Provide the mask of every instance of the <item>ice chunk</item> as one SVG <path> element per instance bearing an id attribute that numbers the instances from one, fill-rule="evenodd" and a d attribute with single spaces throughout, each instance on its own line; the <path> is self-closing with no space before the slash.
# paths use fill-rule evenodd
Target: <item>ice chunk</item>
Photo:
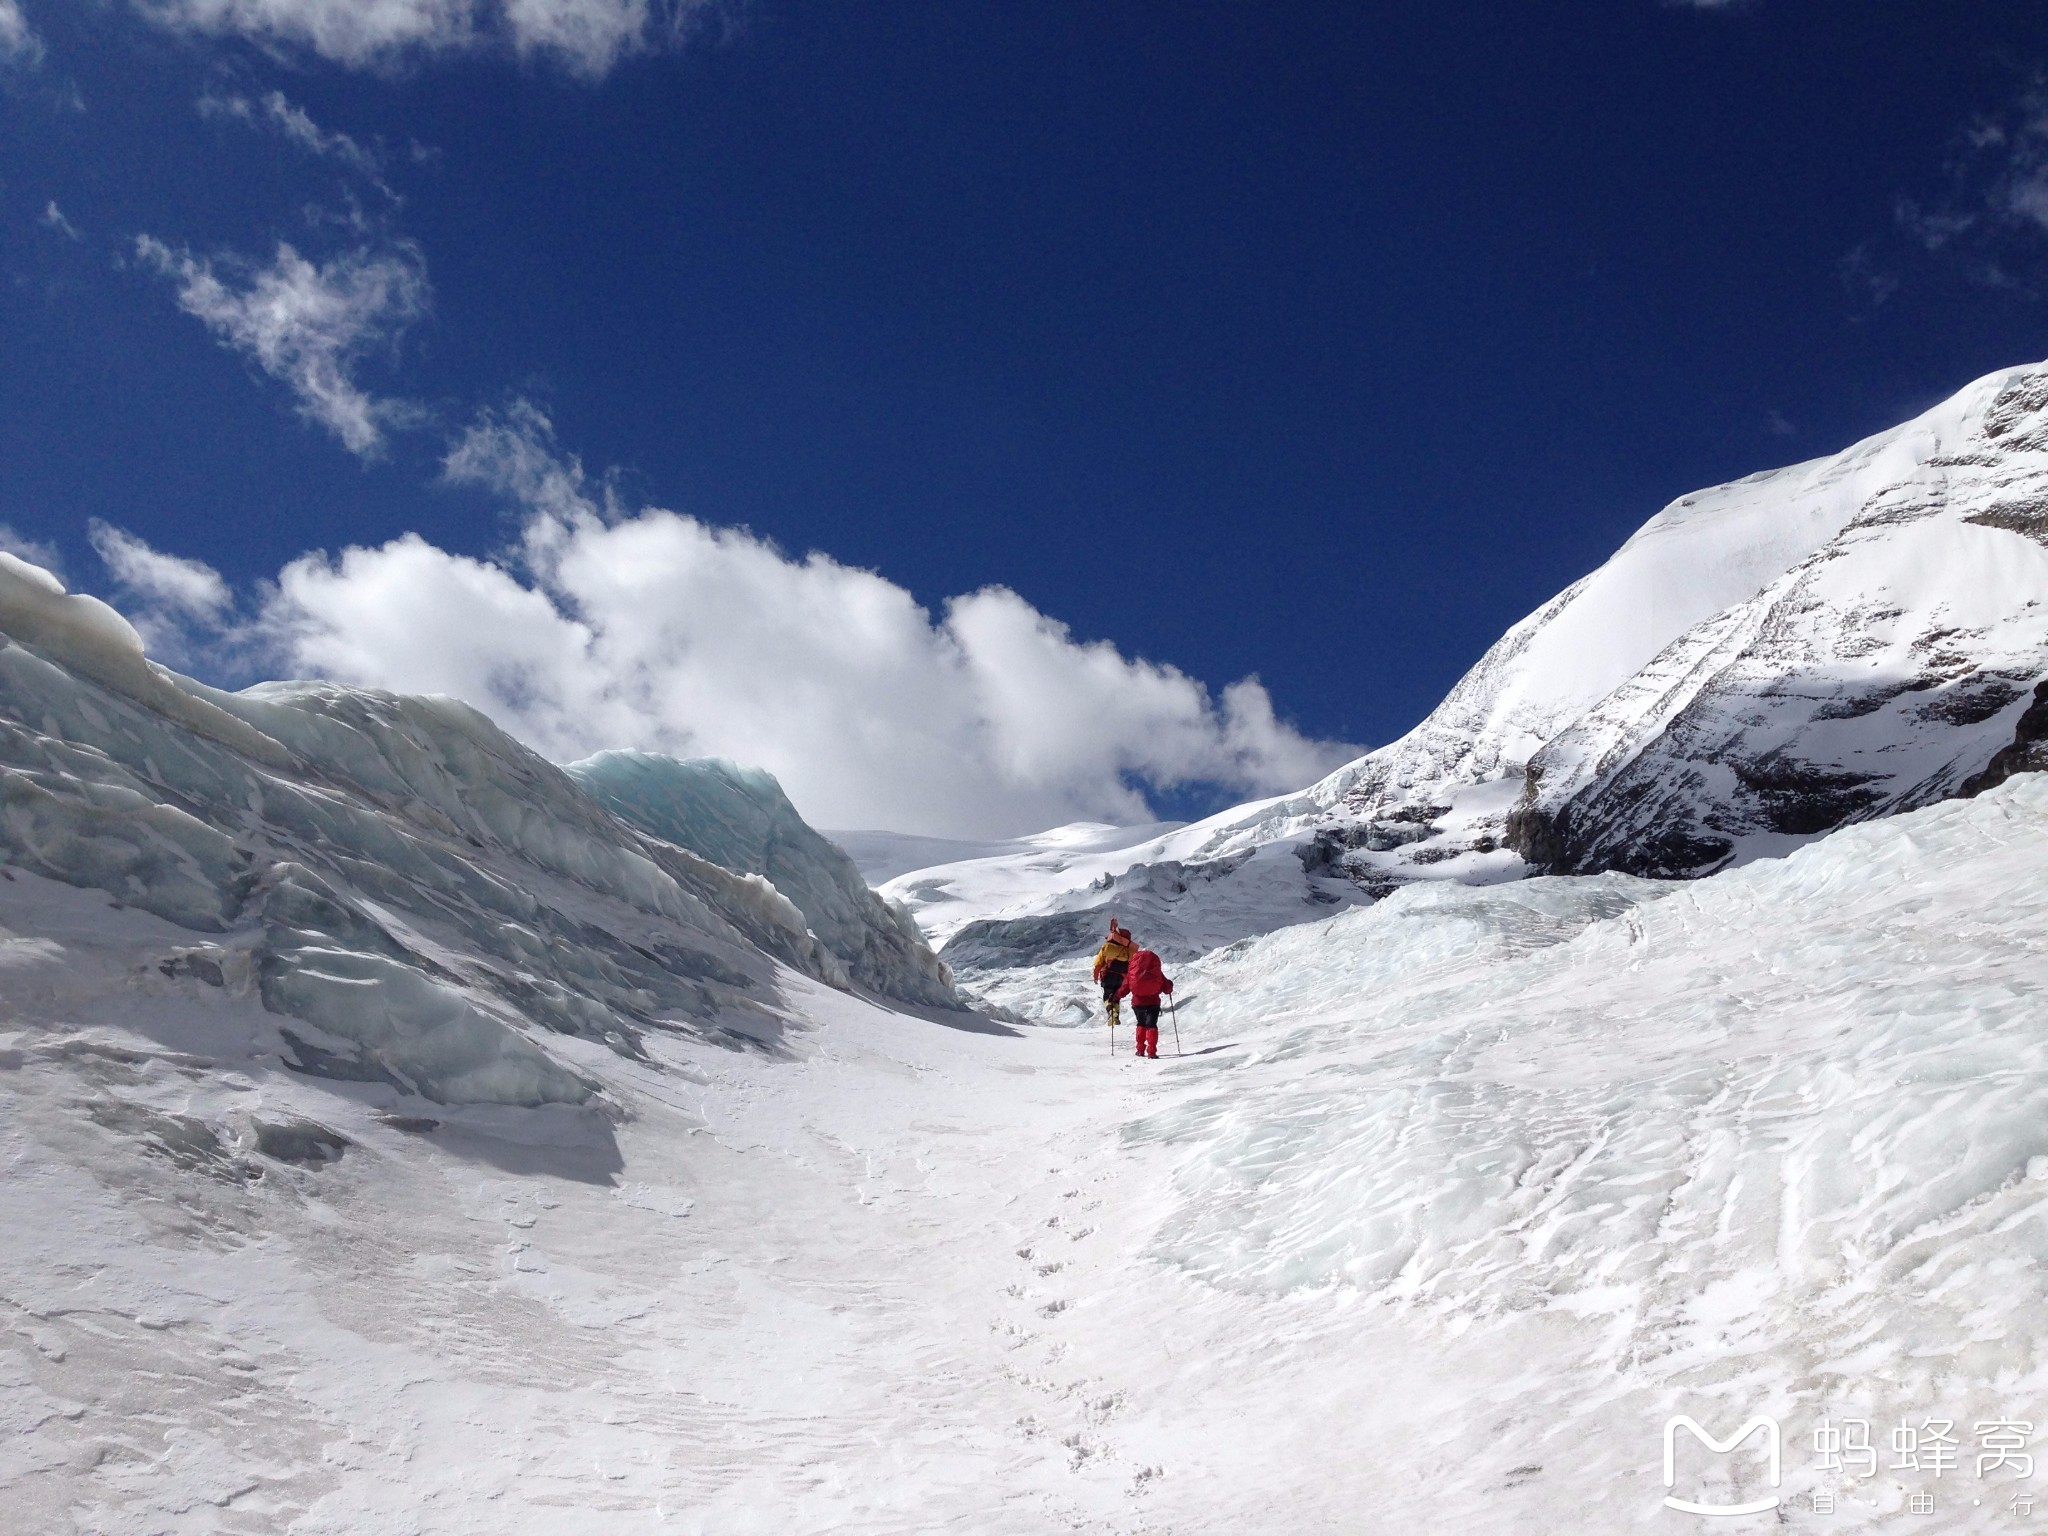
<path id="1" fill-rule="evenodd" d="M 436 1102 L 529 1105 L 585 1102 L 595 1090 L 502 1022 L 484 1014 L 456 989 L 434 982 L 418 968 L 384 956 L 305 945 L 274 953 L 262 972 L 262 997 L 273 1011 L 288 1014 L 360 1048 L 359 1061 L 374 1064 L 408 1090 Z"/>

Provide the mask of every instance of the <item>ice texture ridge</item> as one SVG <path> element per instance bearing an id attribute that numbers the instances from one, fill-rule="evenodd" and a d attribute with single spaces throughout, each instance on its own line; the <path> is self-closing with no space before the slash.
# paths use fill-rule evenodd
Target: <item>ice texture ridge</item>
<path id="1" fill-rule="evenodd" d="M 269 683 L 237 694 L 214 690 L 149 663 L 132 627 L 98 600 L 68 593 L 50 573 L 0 554 L 0 858 L 34 873 L 98 890 L 212 939 L 202 958 L 216 974 L 245 976 L 270 1010 L 289 1019 L 284 1048 L 292 1068 L 441 1103 L 580 1104 L 595 1091 L 568 1041 L 636 1057 L 647 1030 L 671 1030 L 774 1047 L 786 1027 L 777 966 L 843 988 L 849 969 L 771 882 L 630 826 L 475 710 L 452 699 L 403 697 L 320 682 Z M 895 946 L 863 974 L 875 986 L 943 975 L 927 949 L 876 905 Z"/>

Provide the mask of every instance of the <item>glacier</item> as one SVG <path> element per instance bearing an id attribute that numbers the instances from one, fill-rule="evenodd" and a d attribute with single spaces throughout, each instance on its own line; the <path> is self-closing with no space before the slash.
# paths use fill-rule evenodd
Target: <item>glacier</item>
<path id="1" fill-rule="evenodd" d="M 1940 1495 L 1943 1531 L 2005 1530 L 2013 1477 L 1826 1470 L 1810 1449 L 1822 1419 L 1901 1423 L 2041 1421 L 2048 1242 L 2047 777 L 2022 773 L 1978 796 L 1848 828 L 1777 858 L 1684 883 L 1611 872 L 1471 887 L 1444 881 L 1231 945 L 1180 968 L 1179 1055 L 1141 1064 L 1075 1028 L 949 1029 L 781 964 L 792 1028 L 777 1050 L 736 1050 L 705 1030 L 648 1030 L 637 1053 L 569 1037 L 563 1058 L 615 1107 L 616 1157 L 594 1159 L 572 1106 L 419 1106 L 291 1068 L 258 992 L 213 984 L 188 926 L 9 861 L 0 880 L 0 1220 L 14 1237 L 0 1248 L 0 1527 L 41 1532 L 821 1531 L 1640 1531 L 1659 1518 L 1659 1426 L 1681 1412 L 1723 1433 L 1754 1412 L 1784 1426 L 1784 1485 L 1765 1490 L 1756 1463 L 1685 1468 L 1713 1498 L 1837 1493 L 1841 1529 L 1892 1529 L 1915 1491 Z M 1087 989 L 1069 966 L 1008 969 L 999 993 L 1019 1016 L 1054 1015 Z"/>
<path id="2" fill-rule="evenodd" d="M 564 772 L 590 797 L 633 826 L 694 853 L 727 870 L 764 877 L 797 907 L 812 935 L 846 966 L 849 976 L 883 996 L 942 1007 L 959 1004 L 949 973 L 936 959 L 908 910 L 877 897 L 847 853 L 805 823 L 771 774 L 718 759 L 679 760 L 658 754 L 613 750 L 565 766 Z"/>

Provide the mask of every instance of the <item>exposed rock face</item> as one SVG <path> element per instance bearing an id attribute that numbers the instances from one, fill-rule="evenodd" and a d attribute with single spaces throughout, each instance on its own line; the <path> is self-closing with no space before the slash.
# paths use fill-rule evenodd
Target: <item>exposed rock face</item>
<path id="1" fill-rule="evenodd" d="M 2015 773 L 2048 770 L 2048 679 L 2035 686 L 2031 703 L 2019 718 L 2012 742 L 1995 754 L 1984 770 L 1963 783 L 1957 792 L 1963 797 L 1973 797 L 2003 782 Z"/>

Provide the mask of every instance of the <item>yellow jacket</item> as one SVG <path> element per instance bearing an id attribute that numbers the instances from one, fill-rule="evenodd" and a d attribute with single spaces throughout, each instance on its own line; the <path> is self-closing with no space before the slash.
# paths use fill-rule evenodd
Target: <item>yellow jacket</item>
<path id="1" fill-rule="evenodd" d="M 1098 982 L 1110 965 L 1117 963 L 1127 964 L 1137 949 L 1135 944 L 1122 938 L 1110 938 L 1100 947 L 1095 958 L 1093 976 Z"/>

